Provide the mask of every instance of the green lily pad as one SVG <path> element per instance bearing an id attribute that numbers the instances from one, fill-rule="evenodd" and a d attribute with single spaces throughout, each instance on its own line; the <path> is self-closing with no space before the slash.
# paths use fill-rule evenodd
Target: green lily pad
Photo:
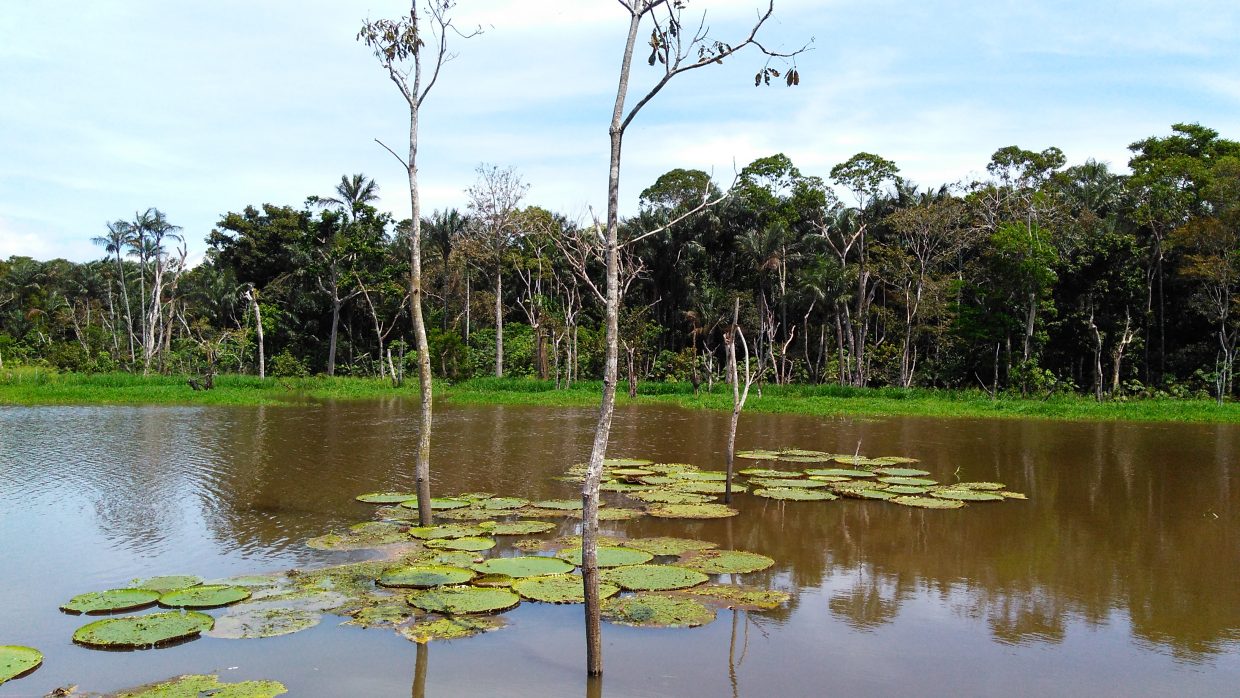
<path id="1" fill-rule="evenodd" d="M 879 467 L 892 465 L 892 461 L 883 460 L 847 455 L 837 455 L 830 459 L 835 462 L 856 467 Z"/>
<path id="2" fill-rule="evenodd" d="M 1002 495 L 1005 499 L 1026 500 L 1029 498 L 1025 494 L 1017 492 L 1005 491 L 997 491 L 996 494 Z"/>
<path id="3" fill-rule="evenodd" d="M 648 459 L 620 457 L 605 458 L 603 462 L 603 466 L 616 467 L 642 467 L 652 465 L 654 462 Z"/>
<path id="4" fill-rule="evenodd" d="M 828 483 L 820 480 L 798 479 L 781 478 L 777 479 L 773 478 L 757 478 L 750 480 L 751 484 L 757 485 L 768 489 L 777 488 L 797 488 L 810 489 L 827 487 Z"/>
<path id="5" fill-rule="evenodd" d="M 125 649 L 144 649 L 194 637 L 212 628 L 215 620 L 210 616 L 199 612 L 170 611 L 140 616 L 124 616 L 97 621 L 78 628 L 73 635 L 74 642 L 91 647 Z"/>
<path id="6" fill-rule="evenodd" d="M 584 592 L 582 576 L 568 574 L 523 578 L 513 583 L 512 588 L 524 598 L 535 601 L 560 604 L 577 603 L 584 603 Z M 600 599 L 606 599 L 619 593 L 619 586 L 600 581 L 599 588 Z"/>
<path id="7" fill-rule="evenodd" d="M 630 548 L 613 546 L 598 546 L 597 551 L 597 565 L 601 568 L 641 564 L 648 562 L 654 558 L 652 554 L 644 551 Z M 580 547 L 574 547 L 560 551 L 556 556 L 578 566 L 582 565 L 582 552 Z"/>
<path id="8" fill-rule="evenodd" d="M 727 480 L 727 476 L 726 472 L 714 471 L 688 470 L 671 473 L 670 477 L 680 480 L 703 481 L 714 481 L 723 482 Z"/>
<path id="9" fill-rule="evenodd" d="M 795 456 L 806 457 L 817 456 L 836 457 L 836 454 L 831 454 L 826 452 L 815 450 L 792 448 L 788 449 L 782 449 L 779 451 L 779 455 L 784 456 Z"/>
<path id="10" fill-rule="evenodd" d="M 833 458 L 830 454 L 812 455 L 798 455 L 780 454 L 778 460 L 787 462 L 802 463 L 808 463 L 823 462 L 833 460 Z"/>
<path id="11" fill-rule="evenodd" d="M 128 689 L 112 694 L 112 698 L 198 698 L 202 696 L 210 696 L 214 698 L 271 698 L 287 693 L 287 688 L 279 682 L 266 680 L 235 683 L 221 683 L 216 675 L 186 675 L 172 679 L 140 687 Z"/>
<path id="12" fill-rule="evenodd" d="M 435 526 L 421 527 L 413 527 L 407 530 L 409 535 L 422 540 L 430 540 L 481 536 L 486 532 L 480 526 L 464 524 L 444 524 Z"/>
<path id="13" fill-rule="evenodd" d="M 572 512 L 567 509 L 553 509 L 538 507 L 529 507 L 512 512 L 517 516 L 522 518 L 539 519 L 555 518 L 560 517 L 568 517 Z M 575 511 L 582 511 L 580 509 Z"/>
<path id="14" fill-rule="evenodd" d="M 481 559 L 477 553 L 465 551 L 442 550 L 438 551 L 431 550 L 427 550 L 426 553 L 433 553 L 433 555 L 425 560 L 418 562 L 443 565 L 454 567 L 467 568 Z"/>
<path id="15" fill-rule="evenodd" d="M 217 619 L 214 627 L 206 634 L 210 637 L 225 639 L 253 639 L 274 637 L 295 633 L 318 625 L 322 617 L 321 611 L 304 608 L 291 608 L 265 604 L 255 604 L 256 607 L 226 614 Z"/>
<path id="16" fill-rule="evenodd" d="M 533 502 L 533 506 L 544 509 L 561 510 L 570 510 L 581 509 L 584 503 L 579 499 L 554 499 L 552 500 L 542 500 Z M 600 507 L 604 505 L 600 501 Z"/>
<path id="17" fill-rule="evenodd" d="M 458 584 L 467 582 L 475 576 L 473 571 L 465 568 L 445 565 L 410 565 L 393 568 L 387 571 L 376 580 L 380 586 L 402 588 L 427 588 L 450 584 Z"/>
<path id="18" fill-rule="evenodd" d="M 426 620 L 399 628 L 399 633 L 407 639 L 422 644 L 432 641 L 462 639 L 486 632 L 497 630 L 505 626 L 507 622 L 498 617 L 452 617 Z"/>
<path id="19" fill-rule="evenodd" d="M 37 649 L 21 646 L 0 646 L 0 684 L 27 674 L 37 669 L 43 662 L 43 654 Z"/>
<path id="20" fill-rule="evenodd" d="M 706 602 L 743 610 L 771 610 L 777 608 L 790 600 L 791 596 L 787 592 L 737 585 L 712 583 L 684 590 L 678 593 L 692 595 Z"/>
<path id="21" fill-rule="evenodd" d="M 706 550 L 716 548 L 716 544 L 708 541 L 671 537 L 652 537 L 626 540 L 620 543 L 622 546 L 644 551 L 656 555 L 681 555 L 690 551 Z"/>
<path id="22" fill-rule="evenodd" d="M 663 594 L 638 594 L 632 596 L 610 599 L 602 607 L 602 618 L 614 623 L 644 627 L 695 627 L 707 624 L 715 619 L 716 613 L 713 609 L 693 599 Z"/>
<path id="23" fill-rule="evenodd" d="M 643 564 L 605 569 L 600 572 L 600 579 L 617 585 L 626 590 L 635 591 L 670 590 L 687 588 L 701 584 L 709 580 L 708 576 L 700 572 L 677 566 L 652 564 Z"/>
<path id="24" fill-rule="evenodd" d="M 765 488 L 752 491 L 755 496 L 785 501 L 830 501 L 838 499 L 838 496 L 830 492 L 815 489 L 799 488 Z"/>
<path id="25" fill-rule="evenodd" d="M 376 504 L 398 504 L 403 502 L 412 500 L 416 502 L 417 497 L 417 493 L 401 492 L 375 492 L 358 495 L 354 498 L 360 502 Z"/>
<path id="26" fill-rule="evenodd" d="M 737 515 L 739 511 L 722 504 L 707 503 L 709 504 L 668 504 L 653 506 L 646 511 L 649 515 L 659 518 L 710 519 L 725 518 Z"/>
<path id="27" fill-rule="evenodd" d="M 409 539 L 404 525 L 388 522 L 367 522 L 350 527 L 346 533 L 332 533 L 307 540 L 307 546 L 314 549 L 327 550 L 353 550 L 373 548 L 396 543 L 408 542 Z"/>
<path id="28" fill-rule="evenodd" d="M 529 505 L 529 500 L 516 497 L 494 497 L 481 502 L 483 509 L 498 510 L 505 510 L 518 509 Z"/>
<path id="29" fill-rule="evenodd" d="M 186 589 L 176 590 L 162 594 L 158 599 L 160 606 L 179 608 L 210 608 L 226 606 L 251 597 L 251 591 L 244 587 L 225 585 L 203 585 Z"/>
<path id="30" fill-rule="evenodd" d="M 571 571 L 575 565 L 559 558 L 542 556 L 519 556 L 504 558 L 493 558 L 478 564 L 473 565 L 473 569 L 484 574 L 505 574 L 515 578 L 522 578 L 564 573 Z"/>
<path id="31" fill-rule="evenodd" d="M 1001 501 L 1005 499 L 1002 495 L 991 492 L 981 491 L 968 489 L 954 490 L 950 489 L 948 490 L 939 490 L 931 492 L 931 497 L 947 500 L 966 501 L 978 502 L 983 501 Z"/>
<path id="32" fill-rule="evenodd" d="M 616 477 L 632 477 L 647 476 L 655 474 L 655 471 L 643 468 L 615 468 L 608 471 L 611 476 Z"/>
<path id="33" fill-rule="evenodd" d="M 190 575 L 171 575 L 167 576 L 160 576 L 144 579 L 133 579 L 129 584 L 129 588 L 139 588 L 164 593 L 170 591 L 188 588 L 202 584 L 203 579 L 199 577 Z"/>
<path id="34" fill-rule="evenodd" d="M 727 487 L 727 482 L 705 481 L 682 481 L 672 486 L 674 490 L 682 492 L 711 495 L 718 495 L 725 494 Z M 743 485 L 738 483 L 733 483 L 731 488 L 733 494 L 746 492 L 747 488 Z"/>
<path id="35" fill-rule="evenodd" d="M 682 559 L 672 564 L 708 574 L 741 574 L 764 570 L 774 565 L 774 560 L 766 556 L 745 551 L 713 550 L 706 550 L 686 554 Z"/>
<path id="36" fill-rule="evenodd" d="M 342 624 L 366 628 L 379 627 L 396 627 L 410 620 L 412 616 L 412 611 L 407 603 L 382 603 L 377 605 L 364 607 L 353 613 L 351 619 Z"/>
<path id="37" fill-rule="evenodd" d="M 641 466 L 644 468 L 659 473 L 667 474 L 689 470 L 698 470 L 697 466 L 685 463 L 657 463 Z"/>
<path id="38" fill-rule="evenodd" d="M 547 532 L 556 528 L 556 524 L 547 522 L 535 521 L 515 521 L 513 522 L 485 522 L 478 526 L 490 535 L 509 536 L 529 535 Z"/>
<path id="39" fill-rule="evenodd" d="M 810 475 L 807 479 L 814 481 L 818 481 L 828 483 L 832 483 L 849 482 L 853 481 L 851 477 L 843 476 L 815 475 Z"/>
<path id="40" fill-rule="evenodd" d="M 1004 490 L 1006 485 L 995 482 L 962 482 L 949 485 L 952 490 L 960 489 L 964 489 L 980 491 L 995 491 Z"/>
<path id="41" fill-rule="evenodd" d="M 740 458 L 754 460 L 773 460 L 778 458 L 781 453 L 769 450 L 743 450 L 735 452 L 735 457 Z"/>
<path id="42" fill-rule="evenodd" d="M 450 538 L 431 540 L 426 543 L 428 548 L 477 552 L 488 550 L 495 547 L 496 543 L 493 539 L 481 537 L 463 537 L 461 538 Z"/>
<path id="43" fill-rule="evenodd" d="M 597 513 L 599 521 L 615 521 L 630 520 L 642 517 L 646 514 L 642 510 L 620 507 L 608 507 L 604 508 L 600 508 Z M 568 517 L 580 519 L 583 518 L 584 514 L 583 510 L 577 510 L 568 512 Z"/>
<path id="44" fill-rule="evenodd" d="M 920 462 L 920 459 L 902 456 L 882 456 L 871 459 L 871 460 L 888 464 L 911 464 Z"/>
<path id="45" fill-rule="evenodd" d="M 893 485 L 888 487 L 885 491 L 899 495 L 918 495 L 928 493 L 929 489 L 925 487 L 901 485 Z"/>
<path id="46" fill-rule="evenodd" d="M 837 492 L 846 497 L 859 499 L 876 500 L 888 500 L 898 496 L 884 490 L 876 489 L 842 489 Z"/>
<path id="47" fill-rule="evenodd" d="M 652 486 L 663 486 L 675 484 L 682 481 L 680 479 L 667 475 L 651 475 L 638 478 L 638 481 L 644 484 Z"/>
<path id="48" fill-rule="evenodd" d="M 426 611 L 454 615 L 503 612 L 520 604 L 520 596 L 513 591 L 503 588 L 483 588 L 468 586 L 457 586 L 422 590 L 411 594 L 406 598 L 411 605 Z"/>
<path id="49" fill-rule="evenodd" d="M 471 505 L 471 501 L 463 498 L 432 498 L 430 502 L 432 510 L 447 510 L 463 508 Z M 400 506 L 410 509 L 418 509 L 418 500 L 415 498 L 400 503 Z"/>
<path id="50" fill-rule="evenodd" d="M 703 494 L 680 491 L 659 489 L 636 493 L 630 495 L 636 499 L 648 503 L 681 504 L 699 504 L 713 501 L 713 497 Z"/>
<path id="51" fill-rule="evenodd" d="M 937 480 L 915 477 L 893 476 L 878 477 L 878 481 L 892 485 L 923 487 L 928 487 L 937 484 Z"/>
<path id="52" fill-rule="evenodd" d="M 79 614 L 84 613 L 91 614 L 133 610 L 154 604 L 161 595 L 157 592 L 145 589 L 127 588 L 85 593 L 75 596 L 68 602 L 60 607 L 62 611 Z"/>
<path id="53" fill-rule="evenodd" d="M 797 472 L 791 471 L 777 470 L 766 468 L 747 468 L 738 471 L 738 474 L 748 477 L 762 477 L 779 478 L 799 475 Z"/>
<path id="54" fill-rule="evenodd" d="M 467 507 L 450 510 L 437 511 L 434 518 L 439 521 L 464 521 L 479 522 L 492 519 L 499 514 L 515 513 L 511 511 L 504 511 L 488 510 L 478 506 L 472 505 Z M 417 519 L 416 512 L 405 509 L 411 513 L 411 521 Z"/>
<path id="55" fill-rule="evenodd" d="M 872 480 L 850 480 L 852 481 L 831 484 L 830 489 L 839 493 L 843 493 L 854 490 L 867 490 L 874 491 L 887 489 L 890 485 Z"/>
<path id="56" fill-rule="evenodd" d="M 600 491 L 605 492 L 619 492 L 624 493 L 645 491 L 650 489 L 651 485 L 614 481 L 600 483 Z"/>
<path id="57" fill-rule="evenodd" d="M 839 468 L 825 468 L 823 469 L 808 469 L 804 471 L 807 475 L 814 476 L 835 476 L 853 478 L 872 478 L 878 475 L 873 471 Z"/>
<path id="58" fill-rule="evenodd" d="M 910 496 L 898 496 L 891 499 L 890 501 L 896 504 L 913 507 L 935 509 L 952 509 L 964 507 L 964 501 L 932 497 Z"/>
<path id="59" fill-rule="evenodd" d="M 876 468 L 874 472 L 881 475 L 903 477 L 919 477 L 929 475 L 930 471 L 912 468 L 886 467 Z"/>
<path id="60" fill-rule="evenodd" d="M 506 574 L 484 574 L 474 578 L 470 583 L 474 586 L 483 587 L 511 587 L 518 579 Z"/>
<path id="61" fill-rule="evenodd" d="M 356 596 L 373 591 L 375 579 L 400 564 L 391 561 L 375 560 L 340 565 L 308 571 L 299 571 L 294 576 L 294 581 L 299 590 L 306 592 L 337 592 L 352 596 Z"/>

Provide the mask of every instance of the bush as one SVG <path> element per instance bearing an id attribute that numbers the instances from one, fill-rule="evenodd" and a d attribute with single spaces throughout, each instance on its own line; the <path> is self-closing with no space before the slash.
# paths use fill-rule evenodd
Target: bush
<path id="1" fill-rule="evenodd" d="M 286 349 L 271 359 L 269 363 L 270 372 L 272 376 L 281 377 L 307 377 L 310 373 L 308 366 L 301 360 L 292 354 L 290 350 Z"/>

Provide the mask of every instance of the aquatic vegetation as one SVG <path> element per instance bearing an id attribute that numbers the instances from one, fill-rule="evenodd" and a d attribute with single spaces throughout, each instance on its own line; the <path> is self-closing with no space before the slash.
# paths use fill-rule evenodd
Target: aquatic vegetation
<path id="1" fill-rule="evenodd" d="M 874 472 L 881 475 L 903 477 L 919 477 L 932 474 L 928 471 L 912 468 L 888 467 L 875 468 Z"/>
<path id="2" fill-rule="evenodd" d="M 890 501 L 897 504 L 914 507 L 932 509 L 950 509 L 961 508 L 965 506 L 964 501 L 942 498 L 932 497 L 912 496 L 906 495 L 902 496 L 893 497 Z"/>
<path id="3" fill-rule="evenodd" d="M 770 557 L 745 551 L 723 550 L 713 549 L 688 553 L 678 560 L 674 565 L 691 569 L 708 574 L 741 574 L 763 570 L 773 566 L 775 561 Z"/>
<path id="4" fill-rule="evenodd" d="M 37 649 L 21 646 L 0 646 L 0 686 L 8 681 L 25 675 L 37 669 L 43 663 L 43 654 Z"/>
<path id="5" fill-rule="evenodd" d="M 695 627 L 707 624 L 715 619 L 716 613 L 713 609 L 695 600 L 678 595 L 644 593 L 631 596 L 613 598 L 604 603 L 602 610 L 602 617 L 612 623 L 644 627 Z"/>
<path id="6" fill-rule="evenodd" d="M 704 494 L 660 489 L 635 493 L 629 496 L 647 503 L 684 504 L 697 504 L 709 502 L 716 498 Z"/>
<path id="7" fill-rule="evenodd" d="M 710 519 L 719 518 L 725 518 L 737 515 L 739 511 L 723 504 L 704 503 L 700 504 L 668 504 L 653 506 L 646 510 L 649 515 L 659 518 Z"/>
<path id="8" fill-rule="evenodd" d="M 90 614 L 115 612 L 133 610 L 152 605 L 159 599 L 160 593 L 146 589 L 125 588 L 108 590 L 99 592 L 90 592 L 74 596 L 71 600 L 60 607 L 62 611 L 79 614 L 84 613 Z"/>
<path id="9" fill-rule="evenodd" d="M 993 491 L 1004 490 L 1006 485 L 995 482 L 962 482 L 946 486 L 953 490 L 960 489 L 986 491 Z"/>
<path id="10" fill-rule="evenodd" d="M 128 587 L 146 589 L 160 593 L 197 586 L 203 583 L 203 578 L 190 575 L 169 575 L 149 578 L 131 580 Z"/>
<path id="11" fill-rule="evenodd" d="M 735 453 L 735 457 L 739 458 L 755 460 L 773 460 L 778 458 L 780 454 L 776 451 L 766 450 L 742 450 Z"/>
<path id="12" fill-rule="evenodd" d="M 782 488 L 800 488 L 809 489 L 826 487 L 829 483 L 824 481 L 819 480 L 780 478 L 755 478 L 750 480 L 750 483 L 767 489 Z"/>
<path id="13" fill-rule="evenodd" d="M 601 580 L 615 584 L 628 591 L 649 591 L 683 589 L 707 582 L 709 578 L 706 574 L 679 566 L 651 564 L 644 564 L 611 568 L 599 572 Z"/>
<path id="14" fill-rule="evenodd" d="M 738 471 L 738 474 L 748 477 L 770 477 L 777 478 L 797 475 L 797 472 L 770 469 L 768 468 L 746 468 Z"/>
<path id="15" fill-rule="evenodd" d="M 393 568 L 385 572 L 377 579 L 377 583 L 384 587 L 407 588 L 427 588 L 450 584 L 458 584 L 467 582 L 474 578 L 475 574 L 472 570 L 460 567 L 441 565 L 410 565 Z"/>
<path id="16" fill-rule="evenodd" d="M 481 501 L 482 508 L 490 510 L 509 510 L 522 508 L 530 504 L 529 500 L 516 497 L 492 497 Z"/>
<path id="17" fill-rule="evenodd" d="M 198 612 L 169 611 L 141 616 L 126 616 L 104 619 L 78 628 L 73 635 L 73 641 L 88 647 L 120 649 L 139 649 L 150 648 L 195 637 L 213 627 L 215 621 L 211 616 Z"/>
<path id="18" fill-rule="evenodd" d="M 470 506 L 471 500 L 460 498 L 446 498 L 432 497 L 431 500 L 431 510 L 448 510 L 461 508 Z M 401 502 L 400 506 L 405 508 L 417 510 L 419 501 L 415 498 Z"/>
<path id="19" fill-rule="evenodd" d="M 428 548 L 474 552 L 481 552 L 495 547 L 496 543 L 494 539 L 481 537 L 462 537 L 460 538 L 445 538 L 427 541 L 426 545 Z"/>
<path id="20" fill-rule="evenodd" d="M 225 585 L 201 585 L 189 588 L 171 591 L 163 594 L 159 597 L 158 601 L 161 606 L 179 608 L 212 608 L 226 606 L 251 597 L 251 591 L 245 587 Z"/>
<path id="21" fill-rule="evenodd" d="M 408 492 L 375 492 L 358 495 L 354 499 L 360 502 L 378 504 L 399 504 L 403 502 L 412 500 L 416 502 L 417 494 Z"/>
<path id="22" fill-rule="evenodd" d="M 598 546 L 597 551 L 597 564 L 601 568 L 641 564 L 648 562 L 655 557 L 651 553 L 632 548 L 615 546 Z M 559 552 L 556 556 L 578 566 L 582 565 L 582 552 L 580 547 L 572 547 Z"/>
<path id="23" fill-rule="evenodd" d="M 644 511 L 638 509 L 634 509 L 618 507 L 605 507 L 598 510 L 598 519 L 601 521 L 618 521 L 629 520 L 640 518 L 645 515 Z M 567 514 L 570 518 L 576 518 L 580 519 L 582 516 L 582 510 L 568 511 Z"/>
<path id="24" fill-rule="evenodd" d="M 936 480 L 918 477 L 898 476 L 884 476 L 878 478 L 878 481 L 892 485 L 923 487 L 927 487 L 939 484 Z"/>
<path id="25" fill-rule="evenodd" d="M 316 626 L 321 620 L 322 616 L 321 612 L 306 608 L 283 607 L 266 604 L 255 604 L 256 607 L 247 609 L 237 608 L 217 619 L 213 628 L 206 633 L 209 637 L 224 639 L 253 639 L 275 637 L 294 633 Z"/>
<path id="26" fill-rule="evenodd" d="M 858 499 L 877 500 L 888 500 L 898 496 L 894 494 L 881 489 L 863 488 L 849 488 L 838 490 L 838 493 L 846 497 Z"/>
<path id="27" fill-rule="evenodd" d="M 651 537 L 630 539 L 619 542 L 619 545 L 644 551 L 656 555 L 674 555 L 678 556 L 690 551 L 695 551 L 712 549 L 718 547 L 715 543 L 701 540 L 671 537 Z"/>
<path id="28" fill-rule="evenodd" d="M 501 612 L 519 605 L 521 597 L 515 592 L 504 588 L 484 588 L 469 586 L 441 587 L 414 592 L 407 597 L 408 603 L 413 606 L 429 612 L 436 612 L 452 615 Z"/>
<path id="29" fill-rule="evenodd" d="M 271 698 L 287 693 L 287 688 L 279 682 L 266 680 L 229 683 L 220 682 L 217 675 L 186 675 L 172 679 L 136 688 L 126 689 L 112 695 L 111 698 L 198 698 L 202 696 L 209 696 L 213 698 Z"/>
<path id="30" fill-rule="evenodd" d="M 872 471 L 854 469 L 836 468 L 824 468 L 822 469 L 808 469 L 804 471 L 807 475 L 814 476 L 837 476 L 851 478 L 870 478 L 877 477 L 876 473 Z"/>
<path id="31" fill-rule="evenodd" d="M 884 491 L 899 495 L 917 495 L 924 494 L 930 491 L 927 487 L 900 485 L 891 485 Z"/>
<path id="32" fill-rule="evenodd" d="M 712 481 L 723 482 L 727 480 L 727 472 L 692 470 L 685 470 L 683 471 L 674 472 L 670 475 L 673 479 L 680 480 Z"/>
<path id="33" fill-rule="evenodd" d="M 790 600 L 790 595 L 782 591 L 728 584 L 710 583 L 676 592 L 680 594 L 689 594 L 705 602 L 725 606 L 729 608 L 747 610 L 771 610 L 777 608 Z"/>
<path id="34" fill-rule="evenodd" d="M 505 536 L 518 536 L 542 533 L 555 529 L 557 524 L 539 521 L 516 521 L 514 522 L 482 522 L 478 527 L 490 535 Z"/>
<path id="35" fill-rule="evenodd" d="M 434 526 L 422 527 L 413 527 L 408 530 L 408 534 L 415 538 L 427 540 L 484 536 L 485 531 L 481 526 L 461 524 L 443 524 Z"/>
<path id="36" fill-rule="evenodd" d="M 573 510 L 582 508 L 584 503 L 579 499 L 554 499 L 550 500 L 543 500 L 532 502 L 532 505 L 537 508 L 555 510 Z M 606 506 L 601 501 L 599 507 Z"/>
<path id="37" fill-rule="evenodd" d="M 993 501 L 1002 501 L 1006 498 L 1002 495 L 991 492 L 968 489 L 943 489 L 930 492 L 931 497 L 947 500 L 952 500 L 972 502 Z"/>
<path id="38" fill-rule="evenodd" d="M 407 639 L 422 644 L 430 641 L 462 639 L 482 633 L 497 630 L 505 626 L 506 622 L 501 617 L 458 617 L 444 618 L 429 618 L 398 628 L 398 632 Z"/>
<path id="39" fill-rule="evenodd" d="M 380 521 L 356 524 L 343 533 L 332 533 L 309 539 L 306 544 L 311 548 L 323 550 L 352 550 L 374 548 L 397 543 L 408 542 L 409 538 L 404 525 Z"/>
<path id="40" fill-rule="evenodd" d="M 720 495 L 724 494 L 727 488 L 727 483 L 719 481 L 682 481 L 671 486 L 676 491 L 699 494 Z M 733 483 L 731 489 L 734 494 L 746 492 L 746 488 L 744 485 Z"/>
<path id="41" fill-rule="evenodd" d="M 518 556 L 505 558 L 493 558 L 472 566 L 475 571 L 485 574 L 504 574 L 516 578 L 521 578 L 570 572 L 575 566 L 571 563 L 555 557 L 535 556 Z"/>
<path id="42" fill-rule="evenodd" d="M 835 500 L 839 497 L 833 493 L 816 489 L 798 488 L 764 488 L 752 491 L 755 496 L 786 501 L 826 501 Z"/>
<path id="43" fill-rule="evenodd" d="M 470 583 L 475 586 L 482 587 L 512 587 L 517 580 L 517 578 L 504 574 L 493 573 L 480 575 L 474 578 Z"/>
<path id="44" fill-rule="evenodd" d="M 407 603 L 388 602 L 364 607 L 354 612 L 349 620 L 342 624 L 366 628 L 379 627 L 395 627 L 407 622 L 412 618 L 413 612 Z"/>
<path id="45" fill-rule="evenodd" d="M 526 578 L 514 581 L 512 587 L 521 597 L 534 601 L 559 604 L 584 603 L 584 595 L 583 582 L 581 576 L 570 574 L 560 574 Z M 619 593 L 619 587 L 602 581 L 599 585 L 600 598 L 605 599 Z"/>

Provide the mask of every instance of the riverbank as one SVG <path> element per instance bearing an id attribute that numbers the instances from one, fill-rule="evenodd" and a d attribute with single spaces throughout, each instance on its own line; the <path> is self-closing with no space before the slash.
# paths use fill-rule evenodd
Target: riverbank
<path id="1" fill-rule="evenodd" d="M 1216 404 L 1211 400 L 1147 399 L 1099 403 L 1084 396 L 1053 396 L 1044 400 L 1004 396 L 993 399 L 982 391 L 904 390 L 889 388 L 858 389 L 832 385 L 814 386 L 768 386 L 752 391 L 745 409 L 752 412 L 789 413 L 828 417 L 839 416 L 868 417 L 907 416 L 975 418 L 1026 418 L 1101 421 L 1240 423 L 1240 403 Z M 218 376 L 214 390 L 192 390 L 184 376 L 146 376 L 124 373 L 94 374 L 63 374 L 22 367 L 0 371 L 0 405 L 283 405 L 310 404 L 327 401 L 394 398 L 417 399 L 417 381 L 407 381 L 400 389 L 381 379 L 346 377 L 269 378 L 235 375 Z M 519 378 L 480 378 L 436 387 L 438 399 L 455 404 L 490 404 L 593 407 L 598 405 L 601 384 L 596 381 L 579 382 L 570 389 L 555 389 L 553 383 Z M 637 398 L 629 398 L 622 384 L 617 404 L 673 404 L 688 409 L 731 410 L 731 395 L 726 385 L 716 384 L 712 393 L 703 389 L 695 396 L 689 383 L 640 383 Z"/>

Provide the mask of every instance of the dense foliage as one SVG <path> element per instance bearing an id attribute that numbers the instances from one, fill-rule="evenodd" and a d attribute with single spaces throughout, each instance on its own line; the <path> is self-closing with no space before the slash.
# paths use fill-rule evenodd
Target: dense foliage
<path id="1" fill-rule="evenodd" d="M 923 190 L 901 177 L 896 163 L 862 152 L 820 177 L 804 174 L 782 153 L 745 166 L 723 202 L 681 220 L 681 215 L 722 192 L 703 171 L 673 169 L 642 192 L 639 214 L 624 222 L 627 285 L 621 319 L 621 364 L 631 381 L 679 379 L 707 384 L 722 376 L 723 336 L 735 297 L 743 300 L 742 322 L 766 382 L 907 387 L 968 387 L 1035 395 L 1078 390 L 1099 397 L 1164 393 L 1231 397 L 1240 324 L 1232 302 L 1240 276 L 1240 144 L 1199 125 L 1176 124 L 1171 134 L 1134 142 L 1127 176 L 1092 160 L 1070 167 L 1057 147 L 1035 152 L 1012 146 L 995 151 L 983 180 Z M 310 196 L 302 206 L 263 204 L 224 214 L 208 236 L 205 261 L 188 267 L 179 231 L 157 208 L 110 224 L 98 239 L 104 258 L 84 264 L 13 257 L 0 262 L 0 361 L 88 372 L 111 370 L 175 373 L 258 372 L 260 333 L 266 372 L 278 376 L 324 373 L 401 378 L 409 364 L 408 225 L 374 209 L 375 183 L 359 175 L 343 178 L 331 197 Z M 467 210 L 437 212 L 422 222 L 432 365 L 438 376 L 451 380 L 487 375 L 537 376 L 564 385 L 601 374 L 600 311 L 590 284 L 601 272 L 591 253 L 596 226 L 521 203 L 526 187 L 511 170 L 482 169 Z"/>

